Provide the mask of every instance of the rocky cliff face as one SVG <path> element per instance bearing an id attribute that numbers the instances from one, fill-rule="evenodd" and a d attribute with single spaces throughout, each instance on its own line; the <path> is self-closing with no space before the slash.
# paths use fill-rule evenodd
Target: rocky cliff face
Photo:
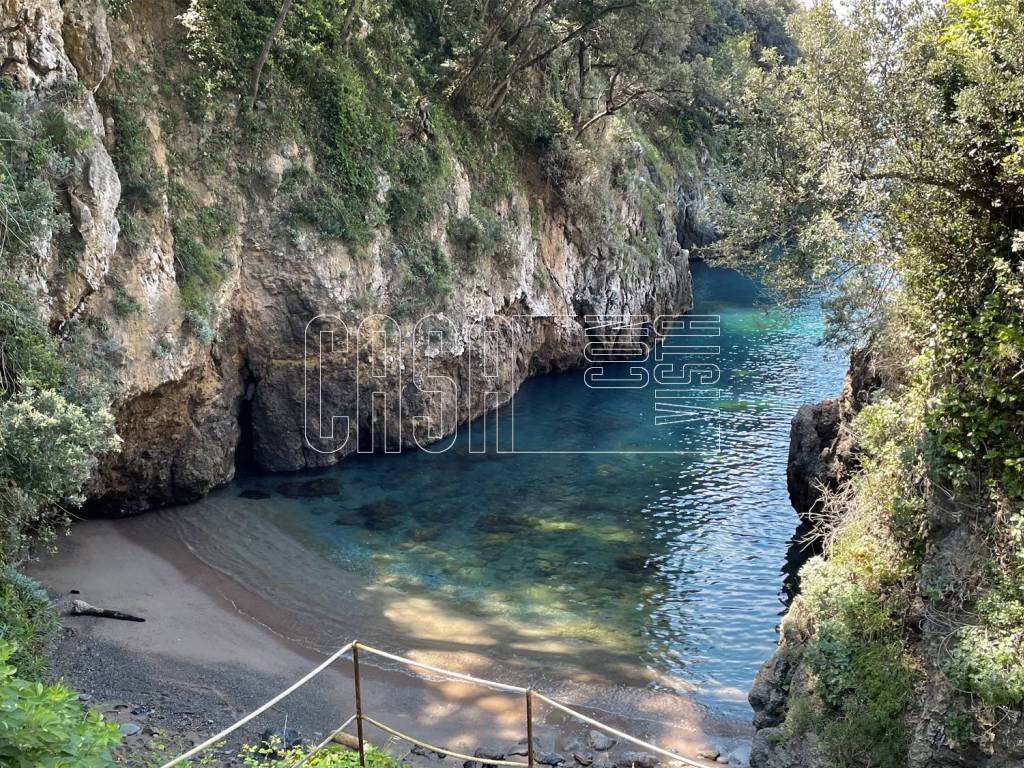
<path id="1" fill-rule="evenodd" d="M 110 20 L 100 0 L 3 0 L 2 72 L 40 104 L 57 101 L 70 120 L 90 131 L 93 141 L 76 155 L 62 200 L 81 254 L 72 266 L 58 263 L 55 235 L 36 244 L 38 256 L 33 274 L 23 276 L 47 306 L 54 331 L 82 346 L 99 367 L 113 399 L 124 450 L 102 463 L 90 493 L 95 510 L 120 515 L 163 504 L 192 500 L 232 477 L 243 432 L 255 463 L 268 471 L 329 465 L 373 439 L 377 447 L 397 448 L 438 437 L 509 397 L 533 373 L 581 363 L 587 327 L 610 319 L 683 312 L 691 306 L 690 275 L 677 231 L 694 232 L 685 189 L 663 190 L 680 205 L 665 204 L 652 212 L 640 189 L 623 188 L 609 211 L 624 235 L 617 246 L 596 238 L 568 216 L 551 189 L 525 181 L 492 211 L 506 232 L 501 253 L 455 271 L 446 296 L 409 312 L 415 281 L 396 279 L 406 258 L 385 226 L 358 250 L 288 219 L 281 197 L 289 175 L 313 164 L 309 149 L 292 140 L 268 143 L 242 161 L 176 174 L 176 188 L 151 189 L 147 206 L 132 205 L 138 190 L 115 170 L 121 116 L 97 95 L 117 70 L 161 73 L 157 51 L 179 24 L 173 2 L 137 3 L 124 19 Z M 175 267 L 185 255 L 168 198 L 185 190 L 199 219 L 205 209 L 227 211 L 232 224 L 215 245 L 226 271 L 213 292 L 207 318 L 188 312 Z M 158 114 L 181 112 L 182 106 L 146 81 L 153 94 L 138 112 L 146 155 L 165 179 L 200 129 L 185 125 L 171 138 Z M 456 157 L 451 170 L 451 191 L 435 210 L 430 229 L 441 254 L 454 264 L 459 258 L 447 224 L 470 213 L 477 191 Z M 322 387 L 322 398 L 306 399 L 310 380 Z M 424 313 L 442 313 L 445 317 L 416 324 Z M 328 330 L 334 333 L 334 345 L 318 346 Z M 384 393 L 375 400 L 359 394 L 372 389 Z M 132 213 L 131 231 L 125 231 L 125 211 Z M 644 241 L 645 250 L 624 245 Z"/>

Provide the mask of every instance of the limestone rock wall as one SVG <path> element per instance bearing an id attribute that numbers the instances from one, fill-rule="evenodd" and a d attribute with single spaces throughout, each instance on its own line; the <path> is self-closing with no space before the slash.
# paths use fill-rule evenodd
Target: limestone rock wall
<path id="1" fill-rule="evenodd" d="M 679 244 L 679 225 L 693 232 L 686 189 L 665 190 L 666 204 L 651 216 L 640 193 L 623 192 L 613 211 L 625 234 L 654 240 L 656 257 L 595 240 L 564 212 L 555 195 L 526 184 L 496 211 L 511 232 L 504 258 L 455 273 L 449 296 L 437 308 L 450 322 L 441 341 L 415 352 L 418 317 L 398 313 L 409 286 L 396 278 L 397 254 L 392 236 L 385 228 L 359 252 L 288 222 L 278 188 L 289 171 L 312 163 L 309 150 L 289 140 L 263 150 L 255 177 L 236 168 L 188 174 L 181 182 L 201 205 L 227 205 L 237 225 L 220 247 L 227 272 L 213 293 L 208 329 L 198 334 L 185 309 L 175 272 L 176 245 L 167 190 L 158 190 L 144 216 L 146 233 L 129 244 L 119 220 L 123 184 L 112 161 L 117 133 L 113 115 L 102 113 L 94 95 L 114 66 L 144 67 L 176 20 L 177 7 L 171 2 L 134 3 L 127 19 L 109 19 L 101 0 L 2 0 L 1 71 L 42 103 L 62 88 L 77 92 L 67 116 L 93 133 L 92 146 L 76 154 L 70 182 L 60 196 L 83 254 L 71 269 L 59 267 L 54 238 L 38 243 L 36 269 L 24 278 L 49 310 L 53 331 L 90 349 L 111 394 L 124 446 L 119 454 L 104 459 L 91 489 L 91 510 L 117 515 L 196 498 L 232 478 L 244 420 L 256 465 L 267 470 L 290 470 L 334 464 L 368 438 L 395 448 L 444 434 L 510 396 L 527 376 L 580 363 L 587 319 L 685 312 L 692 304 L 687 252 Z M 369 331 L 312 360 L 313 375 L 325 379 L 322 404 L 312 413 L 305 396 L 309 371 L 307 325 L 317 316 L 328 316 L 314 330 L 340 325 Z M 452 190 L 431 226 L 441 251 L 455 259 L 446 224 L 469 210 L 475 190 L 456 160 Z M 177 147 L 190 141 L 187 125 L 182 136 L 168 137 L 156 115 L 145 114 L 145 141 L 158 172 L 175 169 Z M 390 409 L 356 405 L 370 369 L 381 371 Z M 489 391 L 467 395 L 467 383 L 488 369 Z M 338 426 L 333 439 L 316 444 L 325 421 Z M 338 448 L 347 430 L 353 438 Z"/>

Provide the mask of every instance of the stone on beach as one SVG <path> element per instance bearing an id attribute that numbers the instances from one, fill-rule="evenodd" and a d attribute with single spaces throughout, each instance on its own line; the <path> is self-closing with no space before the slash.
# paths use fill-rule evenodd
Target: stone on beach
<path id="1" fill-rule="evenodd" d="M 474 751 L 474 756 L 488 760 L 504 760 L 506 756 L 505 752 L 495 747 L 481 747 Z"/>
<path id="2" fill-rule="evenodd" d="M 566 762 L 563 756 L 556 753 L 548 752 L 543 752 L 536 758 L 536 762 L 545 765 L 556 766 Z"/>
<path id="3" fill-rule="evenodd" d="M 588 736 L 589 742 L 592 748 L 598 751 L 606 751 L 615 746 L 617 740 L 598 730 L 590 730 Z"/>
<path id="4" fill-rule="evenodd" d="M 658 758 L 649 753 L 643 752 L 625 752 L 614 761 L 617 768 L 656 768 L 659 762 Z"/>

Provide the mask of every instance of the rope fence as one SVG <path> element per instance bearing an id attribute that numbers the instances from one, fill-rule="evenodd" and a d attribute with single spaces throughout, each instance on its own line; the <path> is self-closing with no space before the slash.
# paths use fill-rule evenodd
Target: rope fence
<path id="1" fill-rule="evenodd" d="M 400 740 L 436 753 L 489 766 L 510 766 L 514 768 L 537 768 L 533 731 L 533 704 L 536 699 L 572 717 L 619 739 L 644 748 L 683 765 L 703 768 L 706 764 L 684 757 L 632 736 L 585 715 L 533 689 L 505 684 L 452 671 L 400 656 L 355 641 L 345 645 L 295 683 L 241 719 L 179 756 L 164 764 L 161 768 L 175 768 L 217 744 L 277 704 L 326 670 L 345 655 L 351 653 L 353 675 L 355 713 L 349 717 L 327 737 L 290 768 L 300 768 L 318 753 L 337 741 L 342 732 L 354 722 L 357 730 L 356 738 L 360 767 L 365 768 L 365 748 L 367 744 L 364 737 L 363 724 L 368 724 Z M 451 679 L 525 696 L 527 762 L 523 762 L 466 755 L 446 748 L 433 745 L 403 733 L 363 713 L 359 657 L 360 651 L 435 674 L 443 678 Z"/>

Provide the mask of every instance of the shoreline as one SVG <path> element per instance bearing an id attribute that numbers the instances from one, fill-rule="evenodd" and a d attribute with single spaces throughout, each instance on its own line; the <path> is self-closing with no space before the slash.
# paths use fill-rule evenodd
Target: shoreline
<path id="1" fill-rule="evenodd" d="M 120 520 L 81 521 L 59 545 L 59 555 L 43 555 L 25 570 L 59 596 L 76 589 L 87 602 L 142 616 L 144 624 L 78 616 L 61 618 L 64 632 L 52 672 L 94 700 L 126 705 L 109 715 L 141 709 L 142 732 L 131 739 L 137 747 L 152 739 L 151 731 L 160 726 L 175 736 L 168 742 L 179 748 L 207 737 L 263 703 L 323 660 L 327 638 L 323 633 L 308 643 L 296 618 L 304 606 L 262 594 L 252 585 L 245 586 L 200 558 L 180 534 L 179 509 Z M 525 736 L 522 702 L 508 695 L 455 682 L 438 682 L 373 663 L 364 664 L 364 708 L 368 714 L 420 739 L 471 754 L 478 747 L 512 745 Z M 750 743 L 750 726 L 711 717 L 700 706 L 673 695 L 683 712 L 658 711 L 666 697 L 652 696 L 652 710 L 619 715 L 585 703 L 602 695 L 595 679 L 583 702 L 566 702 L 608 724 L 689 757 L 708 751 L 726 753 Z M 406 608 L 421 626 L 412 632 L 415 649 L 378 642 L 371 627 L 359 639 L 427 663 L 504 682 L 518 682 L 488 656 L 495 639 L 479 636 L 480 628 L 416 599 Z M 309 741 L 334 729 L 353 710 L 350 665 L 340 662 L 340 668 L 329 670 L 247 727 L 242 735 L 250 741 L 266 728 L 294 727 Z M 353 582 L 335 594 L 345 626 L 361 630 L 359 612 L 393 613 L 387 589 Z M 586 729 L 554 712 L 542 712 L 537 719 L 539 740 L 545 749 L 559 751 L 586 742 Z M 453 632 L 480 640 L 478 646 L 450 648 Z M 548 674 L 554 683 L 568 674 L 553 664 Z M 330 644 L 337 648 L 357 637 L 351 636 Z M 548 684 L 536 686 L 562 699 Z M 523 653 L 513 647 L 512 660 Z"/>

